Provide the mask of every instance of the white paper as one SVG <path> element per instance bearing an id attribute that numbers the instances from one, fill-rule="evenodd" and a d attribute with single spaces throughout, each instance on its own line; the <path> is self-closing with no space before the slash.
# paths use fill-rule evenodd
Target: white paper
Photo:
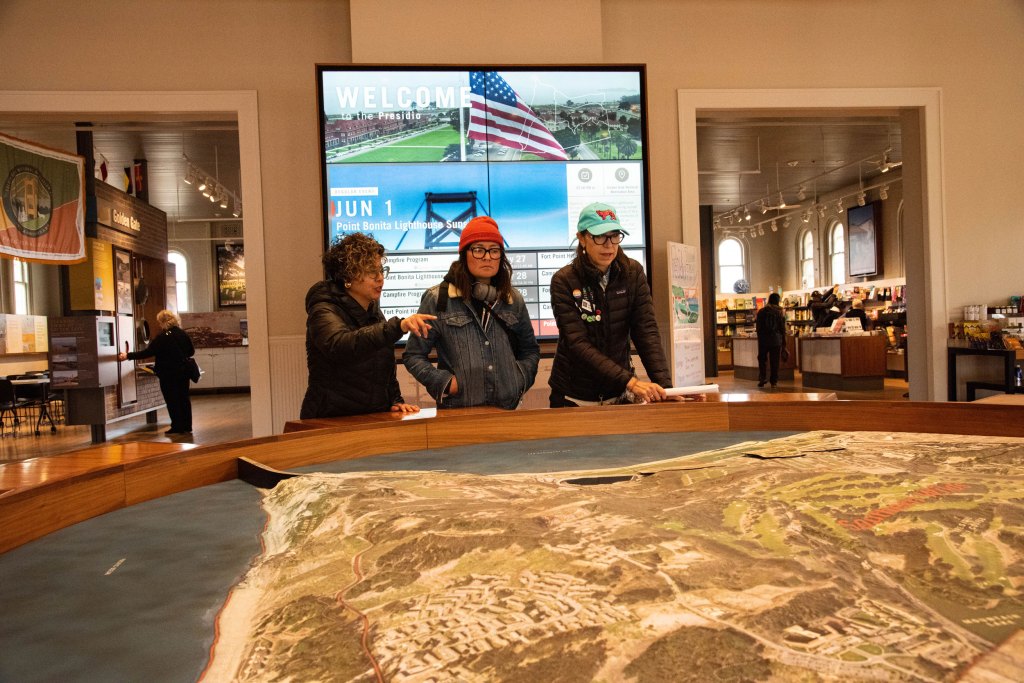
<path id="1" fill-rule="evenodd" d="M 669 388 L 665 390 L 667 396 L 681 396 L 706 393 L 717 393 L 719 390 L 719 385 L 715 384 L 703 384 L 701 385 L 695 385 Z"/>
<path id="2" fill-rule="evenodd" d="M 435 418 L 437 413 L 437 407 L 432 408 L 423 408 L 418 412 L 403 415 L 402 420 L 406 420 L 426 418 Z"/>

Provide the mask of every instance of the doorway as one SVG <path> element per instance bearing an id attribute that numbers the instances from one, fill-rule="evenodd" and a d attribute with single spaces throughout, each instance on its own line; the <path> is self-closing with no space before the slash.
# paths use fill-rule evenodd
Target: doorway
<path id="1" fill-rule="evenodd" d="M 270 385 L 269 339 L 267 312 L 257 100 L 255 91 L 181 92 L 0 92 L 0 116 L 6 119 L 21 117 L 54 121 L 83 121 L 114 116 L 121 120 L 151 120 L 168 116 L 181 120 L 205 120 L 213 116 L 229 117 L 237 121 L 241 179 L 241 195 L 247 199 L 243 232 L 246 254 L 247 321 L 249 344 L 249 372 L 251 391 L 251 420 L 253 437 L 272 434 L 272 405 Z"/>
<path id="2" fill-rule="evenodd" d="M 941 400 L 945 392 L 945 362 L 946 312 L 944 230 L 942 212 L 940 102 L 938 89 L 754 90 L 746 91 L 682 90 L 678 91 L 683 239 L 686 244 L 701 245 L 700 204 L 697 134 L 698 118 L 710 116 L 785 117 L 883 115 L 897 116 L 902 135 L 904 165 L 902 170 L 904 191 L 902 245 L 907 286 L 908 327 L 914 340 L 907 367 L 912 400 Z"/>

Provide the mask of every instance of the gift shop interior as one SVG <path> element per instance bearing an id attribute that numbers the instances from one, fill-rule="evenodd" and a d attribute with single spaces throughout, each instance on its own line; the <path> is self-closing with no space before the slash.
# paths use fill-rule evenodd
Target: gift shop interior
<path id="1" fill-rule="evenodd" d="M 909 395 L 907 357 L 914 352 L 914 331 L 908 328 L 903 198 L 903 157 L 898 117 L 789 118 L 735 119 L 708 117 L 698 121 L 697 140 L 703 239 L 712 247 L 705 284 L 714 291 L 713 312 L 705 326 L 707 366 L 721 385 L 736 390 L 760 390 L 755 317 L 773 293 L 778 293 L 786 322 L 787 338 L 776 391 L 835 391 L 840 398 L 906 399 Z M 971 369 L 975 380 L 957 388 L 953 371 L 949 400 L 972 400 L 987 395 L 1020 392 L 1022 314 L 1020 292 L 1007 292 L 1003 305 L 965 307 L 962 323 L 951 323 L 948 344 L 952 363 L 978 361 Z M 1000 355 L 1006 358 L 956 360 L 955 355 Z"/>

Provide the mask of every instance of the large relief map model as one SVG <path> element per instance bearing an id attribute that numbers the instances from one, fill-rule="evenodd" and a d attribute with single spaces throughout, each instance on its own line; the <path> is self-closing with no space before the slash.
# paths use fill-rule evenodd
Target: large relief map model
<path id="1" fill-rule="evenodd" d="M 269 681 L 592 681 L 1024 681 L 1024 439 L 857 432 L 814 432 L 611 471 L 486 476 L 443 472 L 387 472 L 303 475 L 282 482 L 266 496 L 265 550 L 223 606 L 206 680 Z"/>

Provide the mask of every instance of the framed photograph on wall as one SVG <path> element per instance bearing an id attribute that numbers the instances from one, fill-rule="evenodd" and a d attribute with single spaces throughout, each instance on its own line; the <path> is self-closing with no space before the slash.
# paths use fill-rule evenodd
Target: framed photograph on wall
<path id="1" fill-rule="evenodd" d="M 218 307 L 246 306 L 246 291 L 244 249 L 241 244 L 222 244 L 216 246 Z"/>
<path id="2" fill-rule="evenodd" d="M 847 212 L 847 217 L 849 233 L 849 260 L 851 276 L 867 276 L 876 275 L 881 271 L 880 242 L 880 208 L 878 202 L 874 202 L 861 206 L 851 207 Z"/>
<path id="3" fill-rule="evenodd" d="M 131 263 L 131 252 L 114 246 L 113 251 L 116 313 L 120 315 L 132 315 L 134 311 L 133 300 Z"/>

